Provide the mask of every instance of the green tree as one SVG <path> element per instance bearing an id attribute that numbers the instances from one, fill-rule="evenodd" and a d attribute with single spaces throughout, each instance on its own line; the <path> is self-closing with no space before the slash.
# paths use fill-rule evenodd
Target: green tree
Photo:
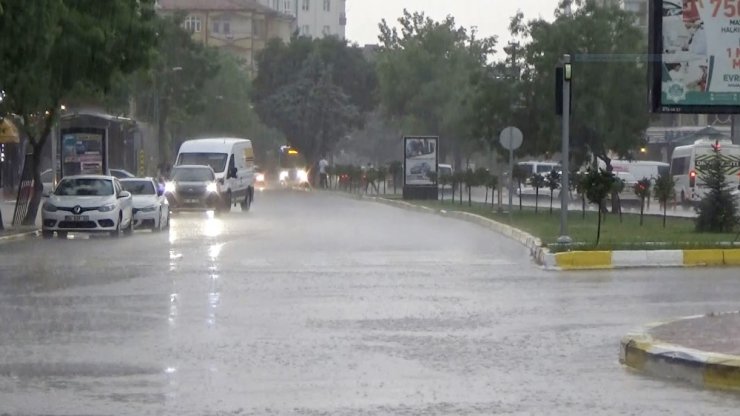
<path id="1" fill-rule="evenodd" d="M 610 171 L 599 169 L 589 168 L 583 177 L 582 181 L 587 199 L 592 203 L 597 205 L 598 209 L 598 220 L 596 242 L 597 246 L 600 240 L 601 228 L 605 199 L 610 193 L 614 185 L 615 177 Z"/>
<path id="2" fill-rule="evenodd" d="M 155 42 L 154 0 L 114 0 L 102 2 L 95 0 L 64 1 L 60 0 L 35 0 L 19 1 L 1 0 L 0 4 L 3 10 L 0 21 L 0 89 L 5 90 L 5 97 L 0 104 L 0 116 L 12 116 L 20 121 L 19 125 L 32 150 L 31 166 L 34 182 L 34 191 L 23 224 L 34 224 L 41 196 L 40 161 L 63 100 L 79 89 L 105 91 L 109 89 L 115 76 L 131 72 L 148 65 Z"/>
<path id="3" fill-rule="evenodd" d="M 718 141 L 713 147 L 713 154 L 706 167 L 700 174 L 699 178 L 708 190 L 701 200 L 697 209 L 696 228 L 697 232 L 731 232 L 740 222 L 736 200 L 731 193 L 731 187 L 726 178 L 726 171 L 730 169 L 729 164 L 722 159 L 721 148 Z"/>
<path id="4" fill-rule="evenodd" d="M 545 185 L 550 191 L 550 199 L 549 214 L 551 215 L 553 211 L 553 197 L 554 191 L 560 188 L 560 184 L 561 176 L 559 172 L 555 169 L 547 174 L 544 179 Z"/>
<path id="5" fill-rule="evenodd" d="M 306 156 L 308 164 L 313 166 L 320 156 L 331 151 L 338 141 L 354 129 L 361 126 L 366 113 L 374 107 L 373 92 L 377 83 L 372 65 L 365 60 L 360 49 L 334 37 L 315 39 L 295 36 L 287 46 L 280 39 L 272 40 L 257 56 L 258 74 L 254 82 L 254 99 L 256 111 L 267 125 L 276 128 L 286 136 L 289 143 L 299 149 Z"/>
<path id="6" fill-rule="evenodd" d="M 463 189 L 466 177 L 466 171 L 458 171 L 453 174 L 453 204 L 454 202 L 455 187 L 457 187 L 459 194 L 459 204 L 462 205 L 463 201 Z"/>
<path id="7" fill-rule="evenodd" d="M 539 191 L 540 189 L 545 187 L 545 178 L 538 173 L 534 173 L 530 178 L 531 184 L 535 190 L 535 213 L 538 213 Z"/>
<path id="8" fill-rule="evenodd" d="M 643 178 L 636 182 L 633 187 L 633 191 L 640 200 L 641 205 L 640 208 L 640 226 L 644 225 L 643 224 L 643 218 L 646 199 L 650 197 L 652 184 L 650 178 Z"/>
<path id="9" fill-rule="evenodd" d="M 635 14 L 621 9 L 616 4 L 600 5 L 595 1 L 575 1 L 577 7 L 572 14 L 564 13 L 561 7 L 552 23 L 539 18 L 525 23 L 522 15 L 517 15 L 512 21 L 510 28 L 514 35 L 527 43 L 522 50 L 525 55 L 521 78 L 522 117 L 528 121 L 522 125 L 525 137 L 524 152 L 537 148 L 538 153 L 557 150 L 560 145 L 559 119 L 553 113 L 555 70 L 564 53 L 573 54 L 572 117 L 571 130 L 573 157 L 579 166 L 590 152 L 610 164 L 609 151 L 626 158 L 641 140 L 642 134 L 648 124 L 649 116 L 642 106 L 635 104 L 646 102 L 647 88 L 644 63 L 638 62 L 636 57 L 645 55 L 647 44 L 644 33 L 634 24 Z"/>
<path id="10" fill-rule="evenodd" d="M 491 208 L 493 209 L 495 204 L 494 195 L 494 191 L 498 186 L 498 177 L 492 174 L 489 174 L 489 175 L 486 182 L 486 186 L 491 189 Z"/>
<path id="11" fill-rule="evenodd" d="M 675 198 L 675 182 L 671 174 L 661 174 L 656 180 L 653 189 L 654 195 L 661 205 L 663 209 L 663 227 L 666 227 L 667 207 L 668 203 Z"/>
<path id="12" fill-rule="evenodd" d="M 484 204 L 487 204 L 489 191 L 489 179 L 491 175 L 489 170 L 482 167 L 480 167 L 475 170 L 476 186 L 485 186 L 485 193 Z"/>
<path id="13" fill-rule="evenodd" d="M 463 180 L 467 189 L 468 201 L 468 205 L 472 207 L 472 188 L 479 186 L 479 177 L 473 169 L 467 169 L 464 173 Z"/>
<path id="14" fill-rule="evenodd" d="M 460 166 L 466 142 L 473 139 L 470 128 L 471 108 L 471 76 L 485 66 L 494 51 L 495 38 L 478 38 L 477 33 L 458 26 L 451 16 L 438 23 L 420 13 L 411 13 L 405 10 L 403 16 L 398 19 L 400 30 L 390 27 L 385 20 L 380 25 L 381 50 L 377 58 L 378 96 L 383 109 L 390 116 L 400 119 L 404 130 L 417 131 L 440 136 L 440 155 L 443 160 L 449 152 L 453 152 L 456 166 Z"/>
<path id="15" fill-rule="evenodd" d="M 522 183 L 526 182 L 527 176 L 526 170 L 516 163 L 513 168 L 513 179 L 517 182 L 518 192 L 519 208 L 521 212 L 523 208 L 522 205 Z"/>
<path id="16" fill-rule="evenodd" d="M 439 177 L 440 193 L 441 197 L 441 201 L 444 202 L 444 190 L 446 186 L 451 184 L 452 180 L 452 175 L 448 174 L 441 174 Z M 453 199 L 454 197 L 454 191 L 453 193 Z"/>

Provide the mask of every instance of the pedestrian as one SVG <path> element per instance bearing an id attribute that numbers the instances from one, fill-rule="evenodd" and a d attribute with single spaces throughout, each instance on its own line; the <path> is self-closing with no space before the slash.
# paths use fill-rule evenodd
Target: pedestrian
<path id="1" fill-rule="evenodd" d="M 325 189 L 329 188 L 328 187 L 328 182 L 327 167 L 329 166 L 329 162 L 324 158 L 326 157 L 322 157 L 322 158 L 319 162 L 320 185 L 320 188 Z"/>

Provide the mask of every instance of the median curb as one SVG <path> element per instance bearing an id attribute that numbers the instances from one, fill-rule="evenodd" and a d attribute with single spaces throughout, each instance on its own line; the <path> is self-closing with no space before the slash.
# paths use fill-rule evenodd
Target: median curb
<path id="1" fill-rule="evenodd" d="M 639 330 L 626 335 L 621 341 L 619 359 L 620 363 L 630 368 L 655 377 L 684 381 L 700 387 L 704 387 L 740 391 L 740 356 L 724 354 L 699 350 L 665 342 L 654 338 L 649 332 L 654 329 L 663 325 L 684 320 L 704 318 L 711 315 L 698 315 L 684 318 L 674 321 L 656 323 L 648 325 Z M 737 314 L 737 312 L 722 314 L 715 314 L 714 316 Z"/>

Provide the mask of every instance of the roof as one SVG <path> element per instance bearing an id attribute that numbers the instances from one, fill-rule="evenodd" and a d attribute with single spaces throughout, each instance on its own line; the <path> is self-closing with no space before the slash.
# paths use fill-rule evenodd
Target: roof
<path id="1" fill-rule="evenodd" d="M 272 8 L 262 5 L 255 0 L 159 0 L 160 10 L 182 10 L 191 11 L 195 10 L 210 11 L 257 11 L 266 14 L 283 15 Z"/>
<path id="2" fill-rule="evenodd" d="M 63 180 L 74 179 L 99 179 L 112 180 L 116 177 L 105 175 L 82 174 L 81 174 L 79 175 L 69 175 L 62 178 Z"/>

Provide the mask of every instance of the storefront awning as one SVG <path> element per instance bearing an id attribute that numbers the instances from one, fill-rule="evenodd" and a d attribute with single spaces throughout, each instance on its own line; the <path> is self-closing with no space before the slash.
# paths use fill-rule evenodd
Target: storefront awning
<path id="1" fill-rule="evenodd" d="M 20 143 L 18 131 L 14 124 L 10 120 L 6 119 L 2 119 L 0 122 L 0 144 L 5 144 L 16 143 Z"/>

